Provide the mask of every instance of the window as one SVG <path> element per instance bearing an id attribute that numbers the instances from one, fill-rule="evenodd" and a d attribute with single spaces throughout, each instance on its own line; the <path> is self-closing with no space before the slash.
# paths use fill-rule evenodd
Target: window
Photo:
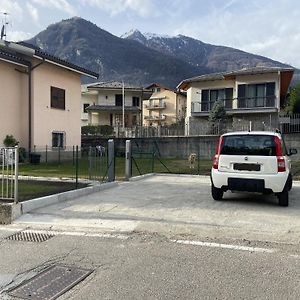
<path id="1" fill-rule="evenodd" d="M 276 155 L 276 147 L 275 143 L 274 136 L 268 135 L 254 135 L 248 134 L 246 135 L 236 135 L 224 136 L 222 141 L 222 145 L 220 154 L 229 155 L 245 155 L 274 156 Z"/>
<path id="2" fill-rule="evenodd" d="M 65 132 L 52 132 L 52 148 L 65 148 Z"/>
<path id="3" fill-rule="evenodd" d="M 266 107 L 275 107 L 275 82 L 270 82 L 268 83 L 253 84 L 245 85 L 247 84 L 238 85 L 238 108 L 243 108 Z"/>
<path id="4" fill-rule="evenodd" d="M 132 99 L 132 106 L 137 107 L 141 106 L 140 105 L 140 101 L 139 97 L 137 97 L 133 96 Z"/>
<path id="5" fill-rule="evenodd" d="M 224 89 L 203 90 L 202 89 L 201 96 L 202 94 L 201 101 L 201 111 L 207 111 L 211 110 L 213 106 L 216 101 L 222 101 L 225 108 L 232 108 L 233 88 L 226 88 Z"/>
<path id="6" fill-rule="evenodd" d="M 88 111 L 86 109 L 91 105 L 88 103 L 84 103 L 83 106 L 83 111 L 84 113 L 88 113 Z"/>
<path id="7" fill-rule="evenodd" d="M 64 110 L 65 110 L 65 91 L 66 90 L 51 86 L 51 108 L 59 109 Z"/>
<path id="8" fill-rule="evenodd" d="M 115 97 L 115 106 L 122 106 L 123 104 L 123 95 L 121 94 L 116 94 Z"/>

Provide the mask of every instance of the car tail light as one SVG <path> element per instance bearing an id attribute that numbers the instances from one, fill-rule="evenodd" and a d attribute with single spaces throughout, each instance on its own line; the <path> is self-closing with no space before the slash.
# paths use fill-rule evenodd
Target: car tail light
<path id="1" fill-rule="evenodd" d="M 285 160 L 283 156 L 282 155 L 282 151 L 281 142 L 278 136 L 275 136 L 275 140 L 276 152 L 277 160 L 278 172 L 285 172 L 286 170 Z"/>
<path id="2" fill-rule="evenodd" d="M 278 168 L 278 172 L 285 172 L 286 170 L 285 161 L 284 157 L 280 156 L 277 156 L 277 162 Z"/>
<path id="3" fill-rule="evenodd" d="M 214 157 L 213 166 L 214 169 L 218 169 L 219 157 L 219 156 L 217 153 Z"/>
<path id="4" fill-rule="evenodd" d="M 282 151 L 281 142 L 278 136 L 275 136 L 275 140 L 276 152 L 276 156 L 282 156 Z"/>
<path id="5" fill-rule="evenodd" d="M 222 140 L 222 136 L 220 136 L 217 148 L 216 153 L 214 157 L 213 166 L 214 169 L 218 169 L 219 160 L 219 156 L 221 151 Z"/>

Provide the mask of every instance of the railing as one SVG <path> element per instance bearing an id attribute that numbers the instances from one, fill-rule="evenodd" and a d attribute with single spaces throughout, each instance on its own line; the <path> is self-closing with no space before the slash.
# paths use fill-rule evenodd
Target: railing
<path id="1" fill-rule="evenodd" d="M 280 128 L 283 133 L 299 133 L 300 131 L 300 114 L 287 114 L 285 115 L 281 115 L 279 116 L 279 120 Z"/>
<path id="2" fill-rule="evenodd" d="M 269 96 L 265 97 L 254 97 L 240 98 L 242 97 L 230 99 L 218 100 L 219 101 L 223 104 L 226 110 L 233 110 L 250 109 L 273 108 L 275 108 L 276 98 L 275 96 Z M 196 101 L 192 102 L 192 113 L 204 112 L 208 112 L 212 109 L 215 102 L 216 101 L 203 102 L 199 102 Z"/>
<path id="3" fill-rule="evenodd" d="M 162 109 L 166 108 L 166 103 L 164 102 L 160 102 L 162 103 L 146 104 L 145 103 L 145 108 L 149 110 Z"/>
<path id="4" fill-rule="evenodd" d="M 0 148 L 0 200 L 13 200 L 16 204 L 18 201 L 18 174 L 19 154 L 18 147 L 12 147 L 8 148 Z"/>
<path id="5" fill-rule="evenodd" d="M 161 121 L 166 119 L 166 115 L 159 115 L 157 116 L 144 116 L 144 119 L 150 121 Z"/>

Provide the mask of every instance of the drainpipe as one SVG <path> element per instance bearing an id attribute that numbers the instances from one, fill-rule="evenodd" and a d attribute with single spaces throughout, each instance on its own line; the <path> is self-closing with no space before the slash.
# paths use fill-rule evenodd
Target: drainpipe
<path id="1" fill-rule="evenodd" d="M 28 133 L 29 134 L 28 141 L 28 151 L 30 155 L 32 148 L 32 71 L 44 63 L 45 59 L 43 59 L 42 62 L 39 63 L 33 66 L 31 62 L 29 62 L 28 71 L 28 108 L 29 110 L 28 115 L 29 121 L 28 119 L 29 124 L 29 128 Z"/>
<path id="2" fill-rule="evenodd" d="M 28 111 L 29 124 L 29 128 L 28 135 L 29 133 L 28 142 L 28 150 L 29 154 L 31 153 L 32 135 L 32 71 L 31 62 L 28 69 L 28 105 L 29 113 Z"/>

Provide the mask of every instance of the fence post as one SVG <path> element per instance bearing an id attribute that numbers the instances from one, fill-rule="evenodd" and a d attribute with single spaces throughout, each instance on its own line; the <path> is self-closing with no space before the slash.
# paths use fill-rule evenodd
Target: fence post
<path id="1" fill-rule="evenodd" d="M 48 145 L 46 145 L 46 149 L 45 160 L 47 164 L 48 162 Z"/>
<path id="2" fill-rule="evenodd" d="M 130 140 L 126 140 L 126 144 L 125 159 L 125 180 L 129 181 L 128 180 L 132 177 L 132 155 L 131 146 L 131 142 Z"/>
<path id="3" fill-rule="evenodd" d="M 15 169 L 14 192 L 14 203 L 17 204 L 18 202 L 18 181 L 19 165 L 19 147 L 17 146 L 15 146 Z"/>
<path id="4" fill-rule="evenodd" d="M 113 139 L 109 139 L 108 142 L 108 182 L 111 182 L 115 180 L 115 160 L 114 145 L 114 141 Z"/>
<path id="5" fill-rule="evenodd" d="M 61 151 L 60 153 L 61 149 L 60 151 L 61 147 L 59 145 L 58 150 L 58 162 L 59 166 L 61 162 L 61 156 L 60 158 L 61 155 Z"/>
<path id="6" fill-rule="evenodd" d="M 89 180 L 93 179 L 92 178 L 92 148 L 93 147 L 89 146 L 88 157 L 88 164 L 89 164 L 88 168 Z"/>
<path id="7" fill-rule="evenodd" d="M 75 187 L 77 190 L 78 186 L 78 170 L 79 166 L 78 161 L 78 144 L 76 147 L 75 157 L 76 155 L 75 162 Z"/>

